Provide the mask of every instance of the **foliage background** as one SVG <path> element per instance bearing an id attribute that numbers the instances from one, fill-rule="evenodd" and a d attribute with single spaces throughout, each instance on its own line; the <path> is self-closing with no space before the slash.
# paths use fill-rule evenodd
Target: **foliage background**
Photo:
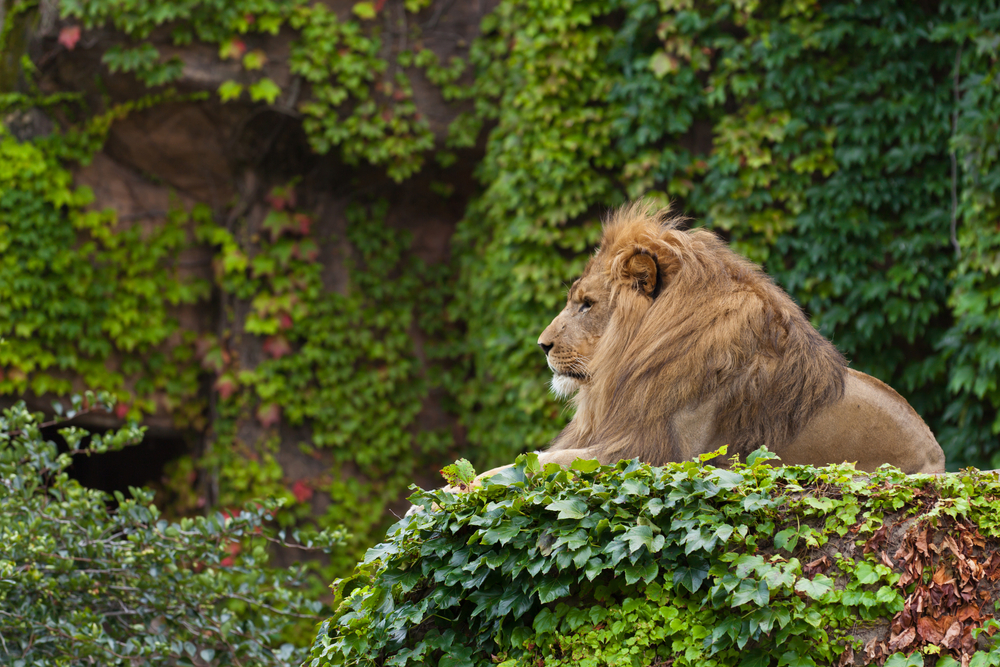
<path id="1" fill-rule="evenodd" d="M 86 387 L 115 392 L 124 416 L 165 419 L 190 438 L 189 454 L 171 465 L 160 492 L 171 513 L 194 513 L 268 495 L 286 498 L 282 522 L 348 526 L 355 538 L 326 565 L 326 576 L 342 572 L 378 537 L 412 478 L 433 486 L 435 467 L 462 454 L 487 467 L 544 445 L 570 417 L 547 393 L 547 375 L 534 343 L 599 236 L 600 220 L 608 208 L 640 195 L 668 202 L 765 267 L 857 367 L 897 387 L 924 416 L 944 446 L 950 466 L 999 467 L 1000 250 L 998 153 L 1000 10 L 996 2 L 592 0 L 502 1 L 464 19 L 479 36 L 440 49 L 432 36 L 458 9 L 453 3 L 418 0 L 311 4 L 305 0 L 16 2 L 5 2 L 0 72 L 5 125 L 0 146 L 0 394 L 48 403 Z M 73 183 L 120 147 L 127 124 L 193 109 L 227 127 L 227 199 L 189 188 L 148 221 L 93 208 L 93 190 Z M 40 116 L 48 131 L 21 133 L 18 119 Z M 422 245 L 445 234 L 446 252 L 423 258 Z M 410 224 L 407 215 L 429 211 L 442 225 Z M 207 256 L 208 271 L 187 270 L 190 253 Z M 172 184 L 147 161 L 144 182 Z"/>

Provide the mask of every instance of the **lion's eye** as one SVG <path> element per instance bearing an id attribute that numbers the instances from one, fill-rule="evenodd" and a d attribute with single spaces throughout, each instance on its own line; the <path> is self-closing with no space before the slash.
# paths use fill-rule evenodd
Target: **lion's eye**
<path id="1" fill-rule="evenodd" d="M 582 314 L 590 310 L 593 304 L 592 300 L 586 299 L 582 302 L 578 312 Z"/>

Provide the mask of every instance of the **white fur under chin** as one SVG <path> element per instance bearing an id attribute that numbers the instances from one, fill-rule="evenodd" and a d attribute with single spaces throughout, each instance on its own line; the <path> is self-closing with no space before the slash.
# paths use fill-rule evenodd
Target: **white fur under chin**
<path id="1" fill-rule="evenodd" d="M 561 398 L 568 398 L 578 391 L 580 387 L 580 383 L 577 379 L 570 376 L 554 373 L 551 382 L 551 389 L 554 394 Z"/>

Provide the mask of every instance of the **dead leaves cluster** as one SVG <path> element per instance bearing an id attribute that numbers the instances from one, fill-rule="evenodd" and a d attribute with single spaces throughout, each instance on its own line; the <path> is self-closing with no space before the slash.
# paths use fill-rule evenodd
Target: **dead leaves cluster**
<path id="1" fill-rule="evenodd" d="M 895 569 L 903 571 L 898 586 L 904 590 L 913 584 L 913 589 L 905 598 L 903 610 L 892 619 L 888 641 L 870 640 L 864 648 L 864 659 L 881 664 L 888 655 L 901 651 L 908 654 L 928 646 L 938 647 L 942 655 L 951 655 L 965 667 L 978 647 L 972 630 L 982 627 L 983 621 L 992 616 L 994 582 L 1000 579 L 1000 553 L 986 551 L 986 541 L 973 524 L 967 521 L 945 518 L 936 529 L 927 522 L 917 523 L 908 531 L 895 554 Z M 879 552 L 880 558 L 887 565 L 892 565 L 884 550 Z"/>

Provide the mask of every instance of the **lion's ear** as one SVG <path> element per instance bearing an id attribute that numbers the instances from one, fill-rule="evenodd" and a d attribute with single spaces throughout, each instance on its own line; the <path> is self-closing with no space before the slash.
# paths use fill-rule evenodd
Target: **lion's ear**
<path id="1" fill-rule="evenodd" d="M 656 288 L 658 277 L 658 269 L 656 257 L 644 249 L 637 249 L 624 263 L 622 269 L 622 279 L 634 289 L 641 292 L 647 296 L 651 296 Z"/>

